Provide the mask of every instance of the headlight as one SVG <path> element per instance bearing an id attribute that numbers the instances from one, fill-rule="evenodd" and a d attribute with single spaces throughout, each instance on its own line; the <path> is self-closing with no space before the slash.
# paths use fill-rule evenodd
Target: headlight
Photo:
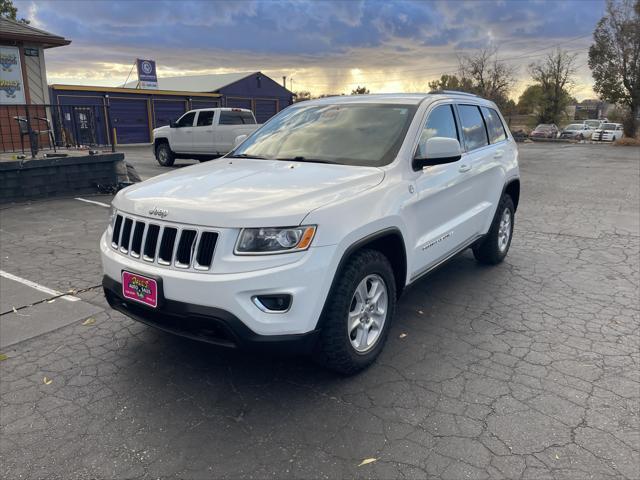
<path id="1" fill-rule="evenodd" d="M 313 239 L 316 230 L 316 226 L 300 226 L 296 227 L 245 228 L 240 232 L 234 253 L 238 255 L 269 254 L 284 253 L 296 251 L 300 251 L 308 249 Z"/>

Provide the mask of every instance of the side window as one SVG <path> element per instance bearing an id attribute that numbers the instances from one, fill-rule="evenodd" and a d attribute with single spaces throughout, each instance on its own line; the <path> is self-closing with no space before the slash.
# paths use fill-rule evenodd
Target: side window
<path id="1" fill-rule="evenodd" d="M 493 109 L 482 107 L 481 109 L 486 125 L 491 143 L 496 143 L 502 141 L 506 139 L 506 132 L 501 120 L 497 112 Z"/>
<path id="2" fill-rule="evenodd" d="M 242 119 L 244 124 L 256 124 L 256 122 L 252 113 L 248 112 L 242 112 L 241 115 Z"/>
<path id="3" fill-rule="evenodd" d="M 471 105 L 459 105 L 458 107 L 465 145 L 468 151 L 483 147 L 489 144 L 483 119 L 477 106 Z"/>
<path id="4" fill-rule="evenodd" d="M 430 113 L 424 128 L 421 133 L 419 145 L 423 145 L 429 138 L 436 137 L 444 137 L 456 139 L 459 139 L 452 105 L 441 105 L 437 107 Z M 419 153 L 423 154 L 426 152 L 421 152 Z"/>
<path id="5" fill-rule="evenodd" d="M 193 126 L 194 119 L 195 115 L 195 112 L 188 112 L 180 118 L 177 122 L 177 127 L 188 127 Z"/>
<path id="6" fill-rule="evenodd" d="M 222 111 L 221 114 L 219 124 L 222 125 L 234 125 L 243 124 L 241 113 L 243 112 Z"/>
<path id="7" fill-rule="evenodd" d="M 200 111 L 198 117 L 197 122 L 197 126 L 208 126 L 212 125 L 213 120 L 215 112 L 213 111 Z"/>

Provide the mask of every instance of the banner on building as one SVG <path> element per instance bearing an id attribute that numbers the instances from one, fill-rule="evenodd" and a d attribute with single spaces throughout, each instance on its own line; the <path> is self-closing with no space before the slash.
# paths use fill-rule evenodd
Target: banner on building
<path id="1" fill-rule="evenodd" d="M 24 83 L 21 65 L 19 48 L 11 46 L 0 46 L 0 104 L 26 104 L 25 98 Z"/>
<path id="2" fill-rule="evenodd" d="M 158 84 L 156 70 L 156 64 L 154 60 L 142 59 L 137 59 L 136 61 L 138 77 L 138 87 L 145 89 L 158 89 Z"/>

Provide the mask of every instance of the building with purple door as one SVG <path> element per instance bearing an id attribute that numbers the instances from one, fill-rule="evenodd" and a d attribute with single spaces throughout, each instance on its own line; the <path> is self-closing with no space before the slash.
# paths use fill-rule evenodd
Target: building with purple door
<path id="1" fill-rule="evenodd" d="M 112 135 L 116 144 L 127 144 L 150 143 L 153 129 L 165 125 L 178 118 L 185 112 L 191 109 L 217 107 L 222 106 L 221 94 L 162 90 L 53 84 L 50 88 L 51 103 L 59 106 L 65 117 L 60 120 L 63 128 L 78 131 L 77 135 L 82 136 L 82 127 L 87 125 L 87 131 L 96 137 L 82 143 L 90 144 L 110 144 Z M 73 115 L 69 114 L 71 110 L 66 106 L 73 106 Z"/>
<path id="2" fill-rule="evenodd" d="M 166 77 L 158 78 L 158 88 L 168 90 L 176 90 L 188 92 L 199 92 L 216 93 L 222 96 L 223 106 L 250 109 L 254 112 L 258 123 L 263 123 L 276 113 L 293 103 L 293 95 L 291 91 L 261 72 L 246 72 L 188 76 Z M 135 87 L 136 82 L 132 82 L 126 86 Z"/>
<path id="3" fill-rule="evenodd" d="M 118 144 L 151 143 L 152 130 L 176 120 L 185 112 L 192 109 L 216 107 L 230 107 L 252 109 L 259 124 L 263 123 L 278 112 L 293 103 L 293 94 L 279 83 L 260 72 L 235 73 L 158 78 L 158 89 L 139 89 L 136 81 L 127 83 L 124 88 L 112 87 L 61 85 L 50 85 L 51 103 L 58 105 L 87 105 L 87 113 L 96 118 L 87 119 L 88 123 L 102 125 L 96 131 L 105 138 L 95 139 L 95 143 L 110 143 L 110 135 L 114 136 Z M 94 108 L 100 106 L 106 108 Z"/>

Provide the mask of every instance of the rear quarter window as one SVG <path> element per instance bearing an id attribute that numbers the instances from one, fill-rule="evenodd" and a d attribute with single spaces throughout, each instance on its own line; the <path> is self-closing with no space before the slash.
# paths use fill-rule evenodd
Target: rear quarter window
<path id="1" fill-rule="evenodd" d="M 481 109 L 486 125 L 490 141 L 493 144 L 502 141 L 506 139 L 506 131 L 502 122 L 496 110 L 486 107 L 482 107 Z"/>
<path id="2" fill-rule="evenodd" d="M 485 146 L 489 144 L 483 118 L 481 115 L 479 107 L 474 105 L 458 105 L 459 116 L 466 149 L 469 151 Z"/>
<path id="3" fill-rule="evenodd" d="M 255 124 L 256 122 L 251 112 L 233 111 L 222 111 L 220 118 L 220 125 L 234 125 L 251 124 Z"/>

